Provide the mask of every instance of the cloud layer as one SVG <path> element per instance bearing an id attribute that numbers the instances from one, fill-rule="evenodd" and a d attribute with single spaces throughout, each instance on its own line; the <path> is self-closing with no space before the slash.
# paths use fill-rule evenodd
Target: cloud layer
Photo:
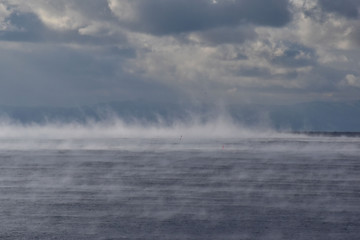
<path id="1" fill-rule="evenodd" d="M 334 0 L 159 0 L 91 0 L 87 1 L 69 0 L 50 1 L 42 0 L 5 0 L 0 2 L 0 102 L 5 105 L 80 105 L 99 102 L 127 100 L 165 102 L 190 101 L 194 102 L 257 103 L 287 103 L 309 101 L 346 101 L 358 98 L 360 86 L 360 23 L 359 18 L 360 2 L 355 0 L 338 1 Z"/>

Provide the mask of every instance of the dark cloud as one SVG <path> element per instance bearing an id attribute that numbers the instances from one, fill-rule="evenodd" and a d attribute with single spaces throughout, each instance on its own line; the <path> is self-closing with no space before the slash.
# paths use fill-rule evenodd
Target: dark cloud
<path id="1" fill-rule="evenodd" d="M 352 41 L 356 46 L 360 47 L 360 24 L 358 24 L 358 25 L 354 27 L 353 31 L 350 33 L 350 37 Z"/>
<path id="2" fill-rule="evenodd" d="M 299 76 L 298 72 L 293 70 L 288 72 L 284 73 L 273 74 L 268 68 L 262 67 L 253 66 L 250 66 L 246 67 L 242 67 L 238 69 L 235 73 L 236 76 L 249 77 L 260 79 L 265 79 L 269 80 L 274 79 L 282 79 L 291 80 L 295 79 Z"/>
<path id="3" fill-rule="evenodd" d="M 254 39 L 255 39 L 257 35 L 253 28 L 249 27 L 250 26 L 247 26 L 243 27 L 233 28 L 229 27 L 217 28 L 205 31 L 199 33 L 200 38 L 206 43 L 217 45 L 219 44 L 228 43 L 233 44 L 242 43 L 247 40 Z"/>
<path id="4" fill-rule="evenodd" d="M 95 0 L 97 1 L 92 0 L 88 0 L 85 2 L 82 0 L 73 0 L 67 3 L 69 8 L 74 9 L 79 12 L 81 13 L 81 15 L 93 20 L 99 20 L 112 21 L 116 19 L 111 13 L 108 2 L 105 0 Z"/>
<path id="5" fill-rule="evenodd" d="M 191 0 L 154 0 L 150 1 L 138 0 L 134 0 L 131 2 L 137 15 L 135 20 L 122 23 L 136 31 L 146 32 L 157 35 L 162 35 L 196 31 L 202 31 L 214 28 L 238 26 L 241 23 L 251 23 L 257 25 L 280 27 L 288 23 L 291 19 L 288 0 L 234 0 L 232 1 L 224 0 L 213 3 L 208 0 L 199 0 L 195 1 Z"/>
<path id="6" fill-rule="evenodd" d="M 43 35 L 47 30 L 43 23 L 40 20 L 36 14 L 30 13 L 26 13 L 14 12 L 4 20 L 11 25 L 11 29 L 0 31 L 0 39 L 8 41 L 38 41 L 43 38 Z"/>
<path id="7" fill-rule="evenodd" d="M 305 46 L 293 43 L 289 43 L 291 44 L 286 44 L 286 48 L 281 55 L 271 57 L 270 60 L 271 63 L 282 66 L 287 67 L 295 68 L 299 67 L 312 66 L 316 64 L 317 62 L 317 58 L 316 54 L 314 50 Z"/>
<path id="8" fill-rule="evenodd" d="M 263 101 L 258 96 L 266 94 L 276 99 L 282 98 L 291 101 L 296 92 L 304 99 L 317 99 L 317 94 L 339 91 L 339 84 L 350 74 L 358 77 L 359 50 L 355 48 L 360 45 L 360 30 L 358 23 L 360 0 L 320 0 L 308 1 L 274 0 L 90 0 L 59 0 L 55 1 L 17 0 L 13 1 L 3 1 L 0 21 L 0 103 L 20 104 L 47 104 L 51 105 L 96 102 L 111 100 L 143 99 L 150 101 L 167 102 L 171 99 L 188 94 L 203 99 L 215 99 L 224 97 L 225 101 L 235 101 L 240 98 L 252 101 Z M 254 88 L 253 93 L 247 92 L 248 88 Z M 345 92 L 350 86 L 340 88 Z M 204 92 L 212 93 L 198 97 Z"/>
<path id="9" fill-rule="evenodd" d="M 359 15 L 360 1 L 358 0 L 319 0 L 319 3 L 323 10 L 324 10 L 328 12 L 333 12 L 348 18 L 357 18 Z"/>
<path id="10" fill-rule="evenodd" d="M 135 100 L 142 99 L 148 102 L 166 99 L 170 102 L 175 99 L 180 93 L 175 91 L 166 85 L 159 82 L 149 81 L 148 79 L 126 72 L 122 67 L 123 59 L 117 57 L 122 50 L 105 49 L 105 51 L 99 50 L 94 52 L 78 49 L 78 50 L 66 47 L 43 46 L 42 48 L 32 48 L 33 44 L 28 44 L 24 44 L 30 51 L 25 52 L 0 49 L 0 102 L 4 105 L 81 105 L 89 103 L 94 103 L 110 101 L 114 101 Z"/>
<path id="11" fill-rule="evenodd" d="M 235 56 L 237 57 L 233 60 L 248 60 L 248 56 L 244 55 L 246 54 L 239 53 Z"/>
<path id="12" fill-rule="evenodd" d="M 346 71 L 327 66 L 317 65 L 309 72 L 302 75 L 303 79 L 303 82 L 306 87 L 303 89 L 306 90 L 321 93 L 331 91 L 337 91 L 339 87 L 339 84 L 343 79 L 346 74 Z"/>
<path id="13" fill-rule="evenodd" d="M 0 31 L 0 41 L 38 42 L 49 42 L 70 43 L 93 44 L 113 44 L 126 43 L 127 41 L 125 36 L 118 33 L 109 35 L 105 33 L 94 36 L 80 34 L 78 29 L 68 30 L 70 29 L 55 30 L 50 28 L 43 23 L 36 14 L 28 12 L 22 12 L 16 11 L 5 18 L 5 22 L 6 22 L 11 26 L 4 30 Z"/>
<path id="14" fill-rule="evenodd" d="M 261 67 L 251 66 L 253 67 L 242 67 L 236 71 L 236 75 L 238 76 L 249 77 L 261 77 L 261 78 L 265 77 L 269 77 L 271 74 L 269 70 L 269 69 Z"/>
<path id="15" fill-rule="evenodd" d="M 299 75 L 300 74 L 296 71 L 289 71 L 289 72 L 278 74 L 276 74 L 272 75 L 273 80 L 274 79 L 278 79 L 293 80 L 297 79 L 297 78 Z"/>

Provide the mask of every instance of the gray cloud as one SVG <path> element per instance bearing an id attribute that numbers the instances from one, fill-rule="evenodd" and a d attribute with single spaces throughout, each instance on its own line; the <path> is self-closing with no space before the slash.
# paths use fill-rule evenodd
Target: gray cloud
<path id="1" fill-rule="evenodd" d="M 318 0 L 216 0 L 87 0 L 59 0 L 55 1 L 37 0 L 0 0 L 0 99 L 1 103 L 65 104 L 134 99 L 163 102 L 175 101 L 179 98 L 186 99 L 190 95 L 195 99 L 211 102 L 219 99 L 225 101 L 263 101 L 265 95 L 268 102 L 288 102 L 328 99 L 333 100 L 331 93 L 338 96 L 338 100 L 345 100 L 352 82 L 352 96 L 359 92 L 358 86 L 360 33 L 357 19 L 360 2 L 349 0 L 342 1 Z"/>
<path id="2" fill-rule="evenodd" d="M 45 26 L 35 14 L 31 13 L 26 13 L 14 12 L 4 20 L 9 23 L 13 29 L 0 31 L 0 39 L 8 41 L 38 41 L 42 38 L 42 33 L 47 32 L 47 30 Z"/>
<path id="3" fill-rule="evenodd" d="M 184 0 L 180 1 L 174 0 L 154 0 L 150 1 L 138 0 L 132 0 L 131 4 L 136 16 L 130 21 L 120 19 L 124 25 L 133 30 L 158 35 L 174 34 L 184 32 L 201 31 L 215 28 L 236 26 L 242 23 L 251 23 L 257 25 L 279 27 L 283 26 L 291 20 L 291 15 L 289 9 L 289 4 L 288 0 L 237 0 L 231 1 L 225 0 L 214 3 L 208 0 Z"/>
<path id="4" fill-rule="evenodd" d="M 45 25 L 39 18 L 35 13 L 15 11 L 5 18 L 5 22 L 7 22 L 9 26 L 7 29 L 0 31 L 0 40 L 10 41 L 31 42 L 49 42 L 70 43 L 93 44 L 113 44 L 126 43 L 127 39 L 123 34 L 118 33 L 110 35 L 106 34 L 106 33 L 93 36 L 89 35 L 80 34 L 78 29 L 52 29 Z"/>
<path id="5" fill-rule="evenodd" d="M 89 18 L 95 20 L 111 21 L 115 20 L 115 18 L 111 13 L 108 2 L 105 0 L 89 1 L 89 0 L 85 2 L 82 0 L 76 0 L 68 1 L 64 0 L 63 5 L 64 5 L 68 4 L 70 9 L 76 9 L 81 15 Z"/>
<path id="6" fill-rule="evenodd" d="M 202 40 L 206 43 L 212 44 L 215 45 L 226 43 L 235 44 L 240 44 L 247 40 L 256 39 L 256 33 L 252 27 L 248 26 L 237 27 L 239 28 L 229 27 L 225 27 L 212 29 L 205 31 L 199 32 L 198 34 L 201 40 Z"/>
<path id="7" fill-rule="evenodd" d="M 280 54 L 276 56 L 271 57 L 270 61 L 274 64 L 287 67 L 299 67 L 312 66 L 316 65 L 317 62 L 316 55 L 314 50 L 304 46 L 297 44 L 291 43 L 289 44 L 288 44 L 287 48 L 283 50 L 282 54 Z"/>
<path id="8" fill-rule="evenodd" d="M 350 33 L 350 37 L 352 41 L 356 46 L 360 47 L 360 24 L 358 24 L 358 25 L 354 27 L 353 31 Z"/>
<path id="9" fill-rule="evenodd" d="M 236 72 L 236 75 L 240 76 L 251 77 L 261 77 L 261 78 L 265 77 L 269 78 L 271 74 L 269 70 L 270 69 L 253 66 L 251 67 L 246 66 L 248 67 L 243 67 L 239 68 Z"/>
<path id="10" fill-rule="evenodd" d="M 123 63 L 128 56 L 124 57 L 124 52 L 132 56 L 132 51 L 112 48 L 103 50 L 89 51 L 85 48 L 76 50 L 64 46 L 54 48 L 52 44 L 38 48 L 25 43 L 25 47 L 31 51 L 13 51 L 0 48 L 0 101 L 2 105 L 83 105 L 109 101 L 143 100 L 148 101 L 158 101 L 161 99 L 168 99 L 169 102 L 174 101 L 180 94 L 163 84 L 159 83 L 127 73 L 122 67 Z"/>
<path id="11" fill-rule="evenodd" d="M 356 0 L 340 0 L 342 1 L 336 0 L 319 0 L 319 3 L 323 10 L 336 13 L 348 18 L 357 18 L 359 15 L 360 1 Z"/>

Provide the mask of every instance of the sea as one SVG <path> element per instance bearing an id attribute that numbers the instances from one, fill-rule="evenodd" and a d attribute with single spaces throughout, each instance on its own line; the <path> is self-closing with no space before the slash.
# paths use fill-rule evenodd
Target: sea
<path id="1" fill-rule="evenodd" d="M 97 128 L 84 129 L 78 126 L 67 127 L 59 126 L 46 127 L 38 126 L 23 127 L 15 126 L 2 126 L 0 137 L 0 239 L 209 239 L 326 240 L 360 240 L 360 137 L 355 134 L 315 134 L 238 131 L 228 131 L 223 135 L 212 134 L 220 129 L 202 128 L 203 135 L 193 129 L 179 129 L 171 134 L 153 134 L 167 130 L 152 129 L 149 133 L 140 128 L 135 135 L 123 134 L 128 132 Z"/>

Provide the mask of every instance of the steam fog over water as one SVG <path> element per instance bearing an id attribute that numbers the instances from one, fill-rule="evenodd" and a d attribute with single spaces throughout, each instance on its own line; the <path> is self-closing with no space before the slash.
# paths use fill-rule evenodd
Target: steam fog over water
<path id="1" fill-rule="evenodd" d="M 118 120 L 109 123 L 67 124 L 51 123 L 43 125 L 20 125 L 9 122 L 0 124 L 0 239 L 277 239 L 337 239 L 359 239 L 360 232 L 360 137 L 309 136 L 302 134 L 279 133 L 264 129 L 244 129 L 226 120 L 221 120 L 210 123 L 175 124 L 167 127 L 157 126 L 127 125 Z"/>

